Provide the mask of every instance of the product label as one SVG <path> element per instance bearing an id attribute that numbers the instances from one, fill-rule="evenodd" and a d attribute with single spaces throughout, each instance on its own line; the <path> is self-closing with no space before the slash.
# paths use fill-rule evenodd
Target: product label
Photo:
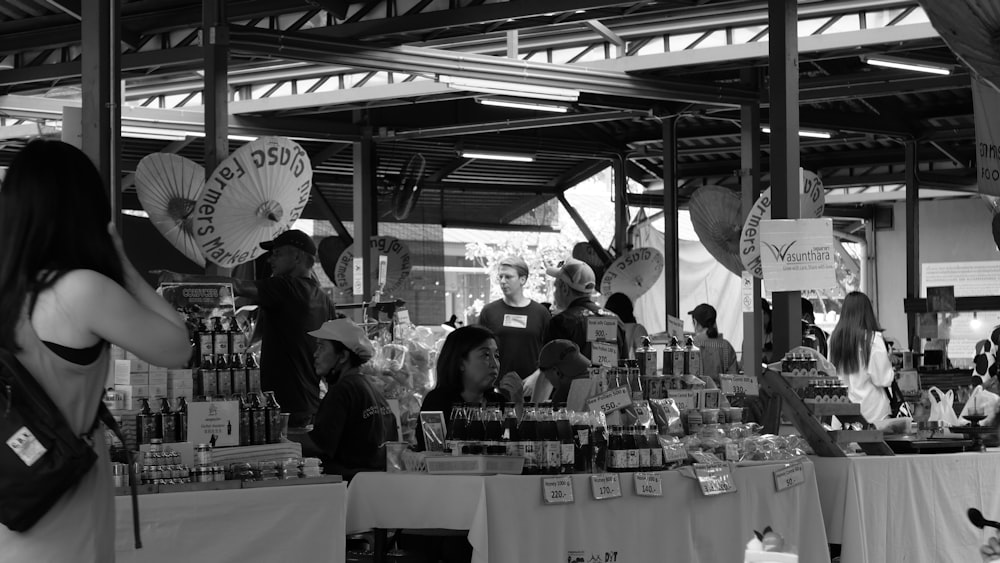
<path id="1" fill-rule="evenodd" d="M 678 409 L 682 412 L 693 409 L 699 408 L 699 392 L 695 390 L 672 390 L 668 393 L 669 398 L 673 399 Z"/>
<path id="2" fill-rule="evenodd" d="M 659 497 L 663 497 L 662 480 L 659 473 L 634 473 L 634 479 L 635 491 L 638 496 Z"/>
<path id="3" fill-rule="evenodd" d="M 650 449 L 650 467 L 657 468 L 661 468 L 664 464 L 664 460 L 663 451 L 662 447 L 658 446 Z"/>
<path id="4" fill-rule="evenodd" d="M 728 464 L 716 465 L 705 465 L 695 464 L 695 472 L 704 496 L 711 496 L 735 492 L 737 491 L 730 466 Z"/>
<path id="5" fill-rule="evenodd" d="M 730 396 L 741 394 L 749 396 L 759 396 L 759 385 L 756 377 L 745 375 L 729 375 L 723 374 L 721 377 L 721 388 L 723 393 Z"/>
<path id="6" fill-rule="evenodd" d="M 590 399 L 587 402 L 588 410 L 595 411 L 600 411 L 606 414 L 626 407 L 632 404 L 631 392 L 627 386 L 622 386 L 608 391 Z"/>
<path id="7" fill-rule="evenodd" d="M 201 332 L 199 340 L 199 357 L 202 357 L 214 354 L 213 334 L 208 332 Z"/>
<path id="8" fill-rule="evenodd" d="M 795 463 L 787 467 L 775 471 L 773 475 L 775 483 L 776 491 L 780 492 L 805 483 L 804 470 L 802 463 Z"/>
<path id="9" fill-rule="evenodd" d="M 675 352 L 671 354 L 672 375 L 679 376 L 684 374 L 685 368 L 684 352 Z"/>
<path id="10" fill-rule="evenodd" d="M 627 469 L 638 469 L 640 466 L 639 449 L 630 449 L 626 450 L 627 454 Z"/>
<path id="11" fill-rule="evenodd" d="M 30 430 L 25 427 L 20 427 L 6 442 L 7 446 L 24 462 L 26 466 L 30 467 L 40 459 L 48 450 L 37 439 Z"/>
<path id="12" fill-rule="evenodd" d="M 527 315 L 504 314 L 503 326 L 509 328 L 525 329 L 527 326 L 528 319 Z"/>
<path id="13" fill-rule="evenodd" d="M 626 469 L 628 466 L 628 454 L 626 450 L 613 450 L 609 452 L 610 454 L 608 460 L 609 467 L 617 469 Z"/>
<path id="14" fill-rule="evenodd" d="M 547 468 L 552 469 L 559 468 L 562 463 L 562 459 L 561 442 L 546 441 L 545 444 L 545 463 Z"/>
<path id="15" fill-rule="evenodd" d="M 569 504 L 574 502 L 573 485 L 573 481 L 572 477 L 553 477 L 542 479 L 543 504 Z"/>
<path id="16" fill-rule="evenodd" d="M 535 453 L 535 443 L 530 441 L 520 442 L 520 449 L 526 462 L 524 464 L 525 468 L 537 468 L 537 465 Z"/>
<path id="17" fill-rule="evenodd" d="M 591 358 L 593 363 L 600 366 L 611 367 L 616 367 L 619 362 L 619 357 L 617 345 L 603 342 L 594 342 L 591 346 Z"/>
<path id="18" fill-rule="evenodd" d="M 703 375 L 701 367 L 701 356 L 700 352 L 691 352 L 687 353 L 687 361 L 688 369 L 687 373 L 692 375 L 699 376 Z"/>
<path id="19" fill-rule="evenodd" d="M 230 347 L 230 352 L 234 354 L 244 355 L 246 350 L 246 338 L 242 332 L 230 333 L 231 338 Z"/>
<path id="20" fill-rule="evenodd" d="M 588 342 L 617 342 L 618 332 L 617 334 L 618 324 L 618 320 L 614 317 L 607 317 L 591 316 L 587 318 L 586 338 Z"/>
<path id="21" fill-rule="evenodd" d="M 580 446 L 585 446 L 589 444 L 590 431 L 587 429 L 577 430 L 577 440 Z"/>
<path id="22" fill-rule="evenodd" d="M 613 474 L 607 474 L 591 475 L 592 490 L 595 500 L 602 500 L 622 497 L 619 475 Z"/>
<path id="23" fill-rule="evenodd" d="M 651 350 L 652 351 L 643 352 L 640 356 L 640 362 L 641 374 L 649 376 L 655 375 L 657 370 L 657 356 L 656 352 Z"/>
<path id="24" fill-rule="evenodd" d="M 575 465 L 575 448 L 573 444 L 561 444 L 561 461 L 562 465 Z"/>
<path id="25" fill-rule="evenodd" d="M 639 462 L 639 468 L 646 468 L 650 467 L 651 463 L 651 454 L 649 448 L 643 448 L 638 450 Z"/>

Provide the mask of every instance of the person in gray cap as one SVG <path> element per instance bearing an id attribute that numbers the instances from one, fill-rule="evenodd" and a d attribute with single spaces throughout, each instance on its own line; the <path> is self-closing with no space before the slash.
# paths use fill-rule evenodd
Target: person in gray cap
<path id="1" fill-rule="evenodd" d="M 268 251 L 267 259 L 272 271 L 272 277 L 256 281 L 161 272 L 160 282 L 212 282 L 231 283 L 237 296 L 256 302 L 259 306 L 258 329 L 261 339 L 261 384 L 264 391 L 274 391 L 282 411 L 290 413 L 289 428 L 302 428 L 310 425 L 319 405 L 319 377 L 313 369 L 312 357 L 316 349 L 316 340 L 306 333 L 318 329 L 325 321 L 334 317 L 334 305 L 312 274 L 312 269 L 316 259 L 316 246 L 311 237 L 300 230 L 290 230 L 282 233 L 273 240 L 261 243 L 261 248 Z"/>
<path id="2" fill-rule="evenodd" d="M 559 312 L 552 318 L 546 338 L 547 343 L 561 338 L 573 342 L 588 359 L 593 359 L 591 342 L 587 338 L 588 325 L 594 317 L 611 317 L 617 321 L 616 344 L 620 359 L 628 358 L 629 347 L 621 320 L 611 312 L 599 306 L 593 299 L 596 287 L 596 277 L 591 267 L 582 261 L 570 258 L 561 263 L 558 267 L 546 269 L 547 274 L 555 279 L 554 288 L 554 305 Z"/>
<path id="3" fill-rule="evenodd" d="M 498 278 L 503 297 L 485 306 L 480 315 L 479 324 L 489 329 L 496 335 L 500 354 L 500 374 L 515 372 L 523 380 L 532 374 L 537 367 L 537 360 L 551 317 L 549 311 L 541 304 L 532 300 L 524 295 L 524 286 L 528 279 L 529 269 L 525 261 L 520 256 L 510 256 L 503 259 L 499 265 Z"/>

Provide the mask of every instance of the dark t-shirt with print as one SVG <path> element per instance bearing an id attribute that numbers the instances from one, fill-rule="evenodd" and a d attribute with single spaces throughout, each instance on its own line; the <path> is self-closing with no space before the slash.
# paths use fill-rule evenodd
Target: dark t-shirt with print
<path id="1" fill-rule="evenodd" d="M 260 317 L 259 321 L 262 339 L 261 358 L 261 381 L 263 390 L 274 391 L 283 412 L 290 412 L 296 420 L 306 419 L 316 413 L 319 403 L 319 378 L 313 368 L 313 357 L 316 347 L 316 339 L 307 333 L 316 330 L 334 315 L 334 305 L 313 278 L 280 276 L 256 282 L 259 295 Z"/>
<path id="2" fill-rule="evenodd" d="M 505 374 L 515 370 L 522 379 L 529 377 L 536 369 L 540 350 L 551 319 L 549 311 L 539 303 L 531 300 L 526 307 L 514 307 L 500 299 L 485 306 L 480 315 L 479 323 L 493 332 L 497 337 L 500 356 L 500 373 Z"/>

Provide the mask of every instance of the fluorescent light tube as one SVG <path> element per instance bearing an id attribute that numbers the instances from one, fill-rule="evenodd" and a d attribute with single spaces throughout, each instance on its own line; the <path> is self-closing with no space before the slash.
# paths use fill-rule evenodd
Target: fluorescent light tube
<path id="1" fill-rule="evenodd" d="M 574 102 L 579 99 L 579 91 L 574 89 L 547 87 L 518 83 L 514 83 L 490 80 L 473 79 L 441 75 L 438 80 L 455 89 L 476 92 L 505 95 L 523 98 L 531 98 L 560 101 Z"/>
<path id="2" fill-rule="evenodd" d="M 481 105 L 510 108 L 560 113 L 565 113 L 569 110 L 566 106 L 526 101 L 519 101 L 502 99 L 488 98 L 477 98 L 476 101 Z"/>
<path id="3" fill-rule="evenodd" d="M 535 159 L 533 155 L 521 153 L 511 153 L 495 151 L 473 150 L 464 150 L 460 153 L 463 158 L 518 162 L 533 162 Z"/>
<path id="4" fill-rule="evenodd" d="M 825 131 L 805 129 L 799 129 L 798 136 L 803 137 L 825 139 L 831 139 L 833 135 L 831 132 Z M 766 134 L 771 134 L 773 130 L 768 126 L 761 126 L 761 131 Z"/>
<path id="5" fill-rule="evenodd" d="M 950 75 L 953 70 L 949 66 L 896 57 L 880 55 L 871 55 L 862 57 L 863 62 L 875 66 L 941 75 Z"/>

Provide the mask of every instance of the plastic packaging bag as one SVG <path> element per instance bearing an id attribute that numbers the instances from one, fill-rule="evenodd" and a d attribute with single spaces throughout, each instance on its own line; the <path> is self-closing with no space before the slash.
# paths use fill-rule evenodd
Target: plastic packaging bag
<path id="1" fill-rule="evenodd" d="M 684 435 L 683 425 L 678 407 L 673 399 L 650 399 L 649 403 L 653 416 L 655 422 L 661 435 L 680 436 Z"/>
<path id="2" fill-rule="evenodd" d="M 928 394 L 931 405 L 929 421 L 943 421 L 947 427 L 967 425 L 967 421 L 960 421 L 953 408 L 954 398 L 954 393 L 950 390 L 946 393 L 941 392 L 941 390 L 935 386 L 928 389 Z"/>
<path id="3" fill-rule="evenodd" d="M 967 422 L 966 416 L 972 414 L 979 414 L 987 416 L 980 424 L 982 426 L 991 426 L 996 416 L 998 402 L 1000 402 L 1000 396 L 985 390 L 981 385 L 975 387 L 962 410 L 961 415 L 963 424 Z"/>

